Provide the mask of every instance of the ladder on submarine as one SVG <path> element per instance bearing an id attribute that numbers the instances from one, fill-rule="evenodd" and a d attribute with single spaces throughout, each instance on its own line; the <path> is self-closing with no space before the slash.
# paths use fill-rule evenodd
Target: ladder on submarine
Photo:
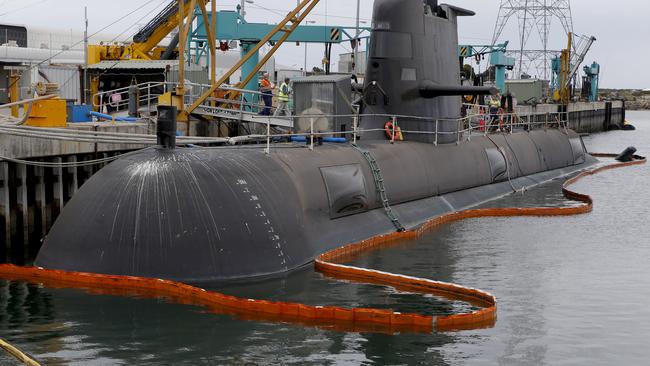
<path id="1" fill-rule="evenodd" d="M 406 231 L 405 227 L 400 222 L 398 218 L 393 211 L 389 203 L 380 167 L 372 154 L 368 151 L 362 149 L 355 145 L 351 145 L 362 154 L 369 164 L 372 172 L 376 190 L 379 194 L 384 209 L 388 217 L 398 232 L 402 232 Z"/>

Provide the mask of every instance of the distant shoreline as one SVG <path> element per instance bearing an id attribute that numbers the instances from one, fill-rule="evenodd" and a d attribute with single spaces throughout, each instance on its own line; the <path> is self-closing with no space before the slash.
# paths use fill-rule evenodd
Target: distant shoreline
<path id="1" fill-rule="evenodd" d="M 650 90 L 626 89 L 601 89 L 599 92 L 599 97 L 607 99 L 618 99 L 625 100 L 626 110 L 650 110 Z"/>

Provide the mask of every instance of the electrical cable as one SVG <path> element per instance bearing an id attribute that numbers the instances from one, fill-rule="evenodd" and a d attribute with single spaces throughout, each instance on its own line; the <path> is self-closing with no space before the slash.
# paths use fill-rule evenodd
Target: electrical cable
<path id="1" fill-rule="evenodd" d="M 111 162 L 118 159 L 127 157 L 150 149 L 153 147 L 149 147 L 141 149 L 123 154 L 118 155 L 99 159 L 71 162 L 63 162 L 59 163 L 43 162 L 26 160 L 6 157 L 0 155 L 0 160 L 3 160 L 19 164 L 47 168 L 60 168 L 81 167 L 101 164 Z"/>
<path id="2" fill-rule="evenodd" d="M 145 15 L 140 18 L 129 27 L 125 28 L 121 33 L 114 37 L 111 41 L 111 43 L 114 42 L 128 31 L 133 28 L 137 26 L 137 24 L 141 22 L 143 20 L 148 17 L 153 13 L 157 12 L 158 8 L 167 3 L 168 3 L 168 0 L 162 0 L 159 4 L 155 6 L 151 9 L 145 13 Z M 137 32 L 133 34 L 130 37 L 123 41 L 124 42 L 128 42 Z"/>
<path id="3" fill-rule="evenodd" d="M 525 191 L 525 187 L 520 190 L 515 187 L 512 181 L 511 175 L 510 172 L 510 165 L 507 157 L 504 150 L 488 135 L 485 136 L 495 145 L 495 146 L 497 150 L 503 157 L 505 162 L 506 168 L 506 172 L 509 184 L 514 193 L 518 193 L 520 192 L 523 194 Z M 504 139 L 508 139 L 505 137 L 504 135 Z"/>
<path id="4" fill-rule="evenodd" d="M 2 13 L 0 13 L 0 16 L 4 16 L 10 14 L 27 9 L 32 7 L 46 2 L 50 0 L 40 0 L 26 5 L 20 8 L 15 9 Z"/>
<path id="5" fill-rule="evenodd" d="M 268 11 L 278 15 L 287 16 L 285 15 L 290 11 L 288 10 L 268 8 L 261 6 L 257 4 L 249 4 L 248 6 L 262 10 Z M 325 13 L 311 13 L 311 15 L 318 16 L 322 16 L 336 18 L 356 20 L 356 17 L 339 15 L 332 15 Z M 371 19 L 364 18 L 360 18 L 361 20 L 367 22 Z"/>
<path id="6" fill-rule="evenodd" d="M 121 17 L 97 31 L 89 35 L 88 38 L 91 38 L 95 36 L 109 28 L 125 19 L 133 14 L 138 11 L 142 9 L 156 0 L 148 0 L 148 1 Z M 69 50 L 62 50 L 43 60 L 28 67 L 25 71 L 29 71 L 34 69 L 62 54 Z M 68 49 L 73 49 L 74 47 L 84 43 L 84 39 L 78 42 L 71 45 Z M 42 0 L 47 1 L 49 0 Z"/>

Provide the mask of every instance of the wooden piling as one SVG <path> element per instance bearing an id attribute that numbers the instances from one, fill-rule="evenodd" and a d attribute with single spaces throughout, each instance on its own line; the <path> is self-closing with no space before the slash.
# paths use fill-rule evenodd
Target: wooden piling
<path id="1" fill-rule="evenodd" d="M 17 238 L 18 244 L 23 245 L 23 250 L 21 252 L 22 259 L 26 259 L 28 256 L 27 249 L 29 245 L 29 208 L 28 201 L 27 170 L 27 166 L 23 164 L 18 164 L 15 166 L 16 170 L 16 191 L 17 213 Z M 17 250 L 15 254 L 19 254 Z"/>
<path id="2" fill-rule="evenodd" d="M 10 209 L 9 171 L 9 162 L 0 162 L 0 240 L 2 240 L 2 244 L 1 249 L 3 254 L 1 259 L 5 261 L 8 259 L 8 255 L 10 251 L 11 242 Z"/>

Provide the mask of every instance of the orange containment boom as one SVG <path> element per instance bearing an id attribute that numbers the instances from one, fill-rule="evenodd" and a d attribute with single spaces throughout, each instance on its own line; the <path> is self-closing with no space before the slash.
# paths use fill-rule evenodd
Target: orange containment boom
<path id="1" fill-rule="evenodd" d="M 0 278 L 19 280 L 42 284 L 49 287 L 81 288 L 93 293 L 120 295 L 135 295 L 158 298 L 162 297 L 177 303 L 203 306 L 216 313 L 232 314 L 247 320 L 287 322 L 341 331 L 394 333 L 399 332 L 428 332 L 482 328 L 494 326 L 497 315 L 497 302 L 494 296 L 484 291 L 458 285 L 345 265 L 340 263 L 368 252 L 418 237 L 428 230 L 444 224 L 469 218 L 523 216 L 562 216 L 589 213 L 593 208 L 593 202 L 590 196 L 571 191 L 567 188 L 580 179 L 606 170 L 645 163 L 645 160 L 611 164 L 578 174 L 563 184 L 564 197 L 584 203 L 574 207 L 506 208 L 477 209 L 450 213 L 430 220 L 415 230 L 379 236 L 345 246 L 322 254 L 315 261 L 316 270 L 335 278 L 394 287 L 399 290 L 428 294 L 467 302 L 481 309 L 468 313 L 440 316 L 394 312 L 396 311 L 365 308 L 346 308 L 331 306 L 315 306 L 292 303 L 239 298 L 168 280 L 62 271 L 33 267 L 20 267 L 6 264 L 0 266 Z"/>

